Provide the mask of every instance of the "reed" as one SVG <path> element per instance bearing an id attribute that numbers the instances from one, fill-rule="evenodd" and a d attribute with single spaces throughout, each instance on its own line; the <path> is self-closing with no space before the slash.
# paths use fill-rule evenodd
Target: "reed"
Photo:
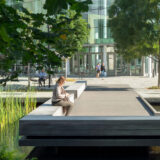
<path id="1" fill-rule="evenodd" d="M 0 144 L 2 145 L 6 145 L 11 149 L 17 149 L 18 145 L 18 141 L 19 137 L 18 133 L 19 127 L 19 122 L 18 124 L 19 119 L 26 115 L 34 109 L 36 108 L 36 99 L 34 95 L 35 94 L 35 90 L 34 92 L 33 88 L 31 93 L 29 89 L 27 92 L 27 96 L 24 98 L 19 98 L 14 95 L 13 91 L 10 91 L 11 94 L 5 98 L 0 97 Z M 9 93 L 9 90 L 8 91 Z"/>

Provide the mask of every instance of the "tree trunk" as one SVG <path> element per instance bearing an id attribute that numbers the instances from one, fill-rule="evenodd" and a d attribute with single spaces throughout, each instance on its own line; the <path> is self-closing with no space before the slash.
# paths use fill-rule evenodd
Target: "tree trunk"
<path id="1" fill-rule="evenodd" d="M 67 78 L 67 59 L 65 59 L 65 78 Z"/>
<path id="2" fill-rule="evenodd" d="M 28 63 L 28 87 L 30 87 L 30 77 L 31 79 L 30 74 L 30 63 Z"/>
<path id="3" fill-rule="evenodd" d="M 49 89 L 51 85 L 51 75 L 50 73 L 48 79 L 49 77 Z"/>

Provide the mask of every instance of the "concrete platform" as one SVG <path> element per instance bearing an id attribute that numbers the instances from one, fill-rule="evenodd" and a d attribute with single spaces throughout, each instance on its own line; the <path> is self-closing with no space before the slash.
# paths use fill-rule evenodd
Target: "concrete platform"
<path id="1" fill-rule="evenodd" d="M 77 82 L 73 84 L 65 89 L 67 93 L 68 92 L 70 94 L 74 94 L 75 99 L 76 98 L 79 98 L 80 96 L 86 88 L 87 86 L 87 82 L 85 81 L 77 81 Z"/>
<path id="2" fill-rule="evenodd" d="M 80 98 L 75 101 L 74 109 L 70 112 L 69 116 L 149 116 L 150 114 L 148 109 L 144 103 L 141 100 L 136 92 L 131 88 L 127 85 L 97 85 L 92 86 L 88 86 L 84 93 L 82 94 Z"/>
<path id="3" fill-rule="evenodd" d="M 20 136 L 23 136 L 19 143 L 22 146 L 65 146 L 69 147 L 74 146 L 130 146 L 160 146 L 160 116 L 153 116 L 150 112 L 146 103 L 140 98 L 136 92 L 132 90 L 129 86 L 125 85 L 95 85 L 93 86 L 88 86 L 81 96 L 75 101 L 75 105 L 69 116 L 31 115 L 23 117 L 20 121 L 20 128 L 19 132 Z"/>

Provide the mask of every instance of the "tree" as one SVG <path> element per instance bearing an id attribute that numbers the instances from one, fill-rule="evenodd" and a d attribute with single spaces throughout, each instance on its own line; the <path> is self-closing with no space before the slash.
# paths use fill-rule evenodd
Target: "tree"
<path id="1" fill-rule="evenodd" d="M 80 16 L 79 15 L 77 16 L 75 11 L 69 10 L 64 14 L 58 15 L 55 20 L 51 27 L 53 32 L 58 32 L 59 31 L 64 34 L 62 34 L 58 37 L 57 38 L 56 43 L 53 44 L 53 47 L 59 52 L 57 53 L 63 54 L 63 56 L 66 60 L 71 57 L 72 57 L 72 55 L 78 52 L 82 49 L 83 45 L 87 40 L 89 33 L 89 28 L 87 22 Z M 68 23 L 66 20 L 66 18 L 72 19 L 73 20 Z M 57 29 L 55 26 L 60 23 L 63 25 L 60 25 Z M 58 28 L 58 31 L 57 30 Z M 67 78 L 67 75 L 66 76 Z"/>
<path id="2" fill-rule="evenodd" d="M 6 78 L 2 79 L 1 78 L 1 83 L 5 85 L 7 81 L 11 80 L 16 77 L 19 76 L 17 75 L 21 72 L 20 70 L 14 71 L 11 72 L 10 70 L 17 61 L 20 60 L 23 65 L 28 65 L 28 63 L 35 64 L 39 64 L 43 63 L 43 66 L 47 65 L 53 62 L 54 66 L 58 66 L 62 63 L 61 62 L 60 58 L 53 52 L 52 52 L 47 48 L 45 44 L 44 45 L 45 40 L 41 41 L 35 41 L 34 36 L 35 32 L 34 31 L 33 26 L 35 26 L 39 27 L 42 22 L 41 20 L 38 25 L 34 19 L 35 15 L 30 14 L 26 9 L 22 8 L 21 7 L 21 11 L 18 10 L 11 6 L 7 6 L 5 2 L 5 1 L 0 3 L 0 40 L 1 54 L 4 55 L 0 64 L 0 69 L 1 67 L 2 75 Z M 41 14 L 36 16 L 36 20 L 40 17 L 43 21 L 43 15 Z"/>
<path id="3" fill-rule="evenodd" d="M 111 29 L 112 35 L 114 39 L 115 43 L 116 52 L 122 55 L 127 59 L 131 59 L 137 57 L 152 55 L 156 58 L 159 64 L 159 73 L 158 86 L 160 86 L 160 31 L 160 24 L 159 26 L 160 18 L 160 4 L 159 0 L 129 0 L 131 1 L 125 0 L 115 0 L 114 4 L 110 7 L 109 11 L 109 15 L 110 19 L 108 25 Z"/>
<path id="4" fill-rule="evenodd" d="M 18 10 L 13 6 L 7 6 L 4 0 L 0 2 L 0 42 L 1 54 L 5 56 L 3 56 L 3 63 L 0 64 L 0 67 L 4 74 L 3 74 L 5 78 L 0 81 L 1 83 L 6 84 L 6 82 L 18 76 L 20 70 L 16 72 L 10 72 L 10 75 L 6 74 L 17 61 L 17 60 L 21 60 L 22 65 L 27 65 L 28 63 L 35 64 L 39 64 L 40 68 L 44 67 L 48 69 L 48 72 L 51 72 L 51 69 L 57 67 L 55 66 L 60 66 L 61 62 L 61 58 L 63 55 L 63 53 L 57 55 L 56 49 L 52 48 L 48 48 L 48 44 L 53 44 L 56 42 L 57 38 L 61 36 L 64 32 L 53 32 L 55 31 L 49 33 L 41 30 L 41 26 L 45 25 L 49 25 L 49 23 L 51 19 L 54 21 L 57 14 L 63 13 L 65 9 L 71 8 L 77 11 L 76 13 L 77 17 L 83 11 L 88 11 L 88 4 L 91 3 L 91 0 L 87 0 L 82 2 L 78 2 L 75 0 L 67 0 L 62 2 L 62 0 L 46 0 L 44 7 L 47 11 L 47 14 L 37 14 L 29 13 L 26 9 L 21 6 Z M 58 27 L 66 22 L 70 22 L 73 20 L 66 17 L 66 21 L 56 26 Z"/>

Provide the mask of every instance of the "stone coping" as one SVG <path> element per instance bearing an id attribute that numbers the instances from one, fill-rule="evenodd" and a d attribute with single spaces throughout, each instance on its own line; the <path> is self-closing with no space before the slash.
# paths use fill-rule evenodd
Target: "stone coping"
<path id="1" fill-rule="evenodd" d="M 152 113 L 154 116 L 160 116 L 160 111 L 158 111 L 155 109 L 154 108 L 147 100 L 147 98 L 144 98 L 140 95 L 139 95 L 143 101 Z M 152 98 L 152 100 L 153 100 L 153 99 Z"/>

